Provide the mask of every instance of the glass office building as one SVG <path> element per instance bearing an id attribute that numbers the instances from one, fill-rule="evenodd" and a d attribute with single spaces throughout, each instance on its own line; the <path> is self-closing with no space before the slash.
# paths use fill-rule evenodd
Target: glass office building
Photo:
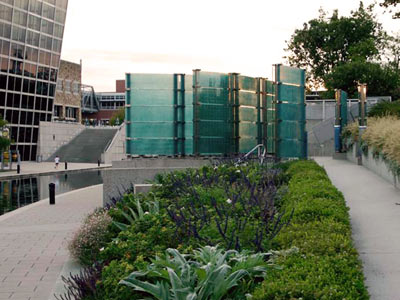
<path id="1" fill-rule="evenodd" d="M 0 115 L 4 117 L 10 125 L 10 133 L 12 141 L 11 150 L 18 149 L 23 160 L 36 160 L 39 125 L 39 121 L 51 121 L 59 67 L 68 0 L 0 0 Z"/>

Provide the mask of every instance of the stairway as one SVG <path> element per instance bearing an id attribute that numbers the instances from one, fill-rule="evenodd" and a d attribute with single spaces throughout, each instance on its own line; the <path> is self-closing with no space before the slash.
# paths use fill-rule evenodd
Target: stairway
<path id="1" fill-rule="evenodd" d="M 69 143 L 63 146 L 54 153 L 47 161 L 53 163 L 55 156 L 59 155 L 61 162 L 88 163 L 97 163 L 100 158 L 101 160 L 101 155 L 105 150 L 106 146 L 111 142 L 118 130 L 116 129 L 85 129 Z"/>

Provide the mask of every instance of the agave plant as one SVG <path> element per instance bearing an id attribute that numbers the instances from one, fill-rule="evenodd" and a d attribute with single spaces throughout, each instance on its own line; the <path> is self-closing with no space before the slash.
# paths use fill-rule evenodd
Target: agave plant
<path id="1" fill-rule="evenodd" d="M 134 198 L 133 195 L 129 195 L 130 199 L 134 204 L 136 211 L 127 205 L 122 209 L 120 209 L 121 214 L 123 215 L 128 224 L 120 222 L 114 221 L 113 220 L 113 224 L 117 226 L 121 230 L 125 230 L 136 221 L 143 219 L 146 214 L 150 214 L 154 215 L 159 214 L 160 209 L 159 208 L 159 202 L 156 198 L 154 194 L 151 193 L 155 201 L 150 201 L 146 203 L 147 208 L 146 212 L 143 208 L 143 205 L 138 197 Z M 124 209 L 128 209 L 128 212 L 125 212 Z"/>
<path id="2" fill-rule="evenodd" d="M 245 297 L 250 297 L 250 295 L 236 295 L 235 290 L 243 281 L 245 277 L 248 282 L 253 281 L 258 277 L 265 278 L 269 264 L 265 261 L 265 257 L 270 253 L 261 253 L 255 254 L 245 253 L 240 253 L 234 250 L 223 251 L 217 247 L 206 246 L 195 251 L 193 255 L 184 255 L 175 249 L 168 249 L 164 257 L 157 257 L 148 268 L 146 272 L 133 272 L 126 278 L 120 281 L 121 284 L 131 287 L 135 290 L 146 293 L 160 300 L 218 300 L 222 299 L 228 295 L 233 299 L 237 299 Z"/>

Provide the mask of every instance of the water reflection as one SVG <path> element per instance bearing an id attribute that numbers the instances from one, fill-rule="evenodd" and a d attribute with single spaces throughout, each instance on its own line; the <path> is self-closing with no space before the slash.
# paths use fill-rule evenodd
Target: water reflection
<path id="1" fill-rule="evenodd" d="M 102 175 L 102 171 L 87 171 L 87 172 L 67 174 L 59 174 L 44 176 L 34 176 L 26 179 L 4 180 L 0 181 L 0 215 L 1 215 L 19 208 L 33 203 L 49 197 L 49 183 L 54 183 L 56 187 L 56 195 L 62 194 L 74 190 L 86 187 L 103 183 Z"/>

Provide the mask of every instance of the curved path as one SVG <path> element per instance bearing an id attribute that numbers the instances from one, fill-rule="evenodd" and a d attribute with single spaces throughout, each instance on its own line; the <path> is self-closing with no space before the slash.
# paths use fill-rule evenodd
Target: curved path
<path id="1" fill-rule="evenodd" d="M 363 263 L 366 282 L 372 300 L 400 300 L 400 191 L 392 185 L 366 168 L 347 161 L 316 157 L 315 161 L 325 168 L 334 185 L 343 193 L 350 211 L 353 239 L 358 250 Z"/>
<path id="2" fill-rule="evenodd" d="M 102 184 L 56 196 L 56 205 L 50 206 L 47 199 L 6 214 L 0 217 L 0 299 L 37 300 L 45 300 L 50 297 L 65 263 L 69 262 L 69 256 L 66 248 L 67 242 L 71 235 L 79 226 L 84 216 L 91 212 L 97 207 L 102 206 Z"/>

